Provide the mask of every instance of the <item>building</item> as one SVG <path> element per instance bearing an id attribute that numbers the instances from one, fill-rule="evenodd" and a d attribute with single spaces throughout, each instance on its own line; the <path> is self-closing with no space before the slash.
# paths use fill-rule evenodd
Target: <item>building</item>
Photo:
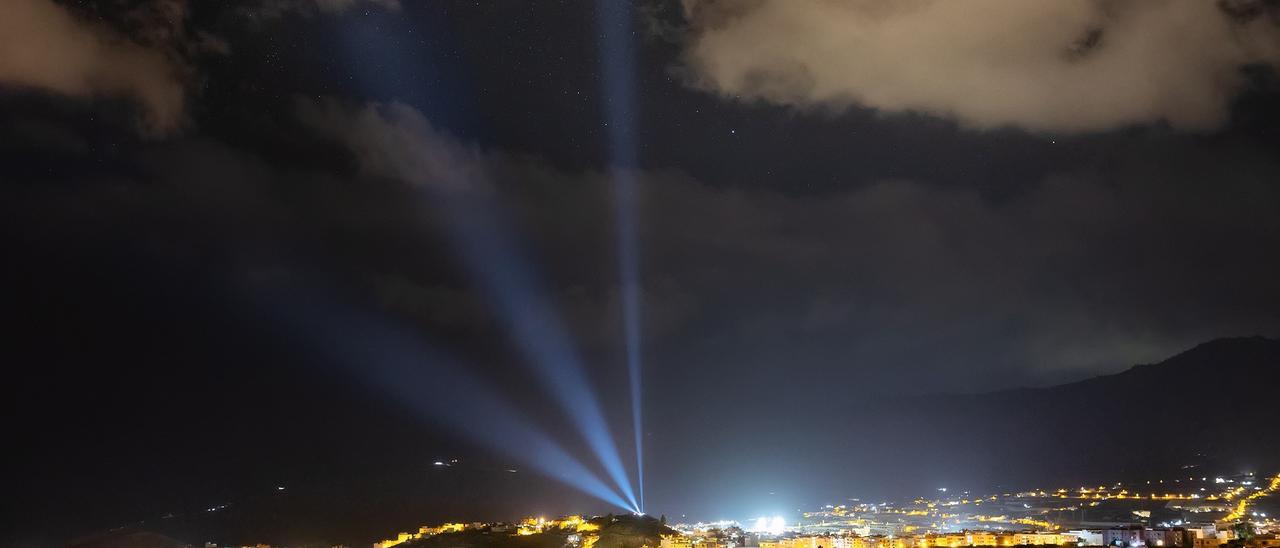
<path id="1" fill-rule="evenodd" d="M 693 544 L 692 539 L 683 535 L 662 535 L 660 542 L 660 548 L 692 548 Z"/>
<path id="2" fill-rule="evenodd" d="M 1080 529 L 1078 530 L 1072 530 L 1067 533 L 1076 537 L 1077 544 L 1081 546 L 1100 546 L 1105 544 L 1103 532 L 1100 530 L 1094 530 Z"/>
<path id="3" fill-rule="evenodd" d="M 1213 523 L 1198 523 L 1196 524 L 1189 524 L 1183 527 L 1190 538 L 1195 538 L 1216 537 L 1217 533 L 1216 525 Z"/>
<path id="4" fill-rule="evenodd" d="M 461 523 L 448 523 L 438 526 L 423 526 L 419 528 L 419 536 L 429 536 L 438 534 L 460 532 L 466 528 L 466 525 Z"/>
<path id="5" fill-rule="evenodd" d="M 989 531 L 967 531 L 964 536 L 968 546 L 996 546 L 1000 545 L 997 533 Z"/>
<path id="6" fill-rule="evenodd" d="M 374 548 L 387 548 L 401 544 L 420 537 L 421 535 L 405 532 L 400 532 L 396 538 L 384 540 L 374 544 Z"/>
<path id="7" fill-rule="evenodd" d="M 1131 525 L 1108 528 L 1103 533 L 1103 540 L 1106 545 L 1113 546 L 1127 547 L 1136 546 L 1145 546 L 1145 528 L 1140 525 Z"/>
<path id="8" fill-rule="evenodd" d="M 965 534 L 959 533 L 950 533 L 946 534 L 936 534 L 932 538 L 926 537 L 930 546 L 938 548 L 956 548 L 967 545 L 968 541 Z"/>
<path id="9" fill-rule="evenodd" d="M 1181 528 L 1155 528 L 1144 530 L 1144 537 L 1145 545 L 1153 547 L 1187 547 L 1187 534 L 1185 530 Z"/>
<path id="10" fill-rule="evenodd" d="M 1013 534 L 1013 545 L 1057 545 L 1078 544 L 1079 538 L 1076 534 L 1068 533 L 1036 532 L 1022 532 Z M 1099 535 L 1099 546 L 1101 543 L 1101 536 Z"/>
<path id="11" fill-rule="evenodd" d="M 792 544 L 791 548 L 852 548 L 851 538 L 840 536 L 816 535 L 812 536 L 803 536 L 792 539 Z"/>
<path id="12" fill-rule="evenodd" d="M 1244 545 L 1248 548 L 1275 548 L 1280 547 L 1280 535 L 1272 533 L 1273 534 L 1265 534 L 1257 535 L 1249 539 Z"/>

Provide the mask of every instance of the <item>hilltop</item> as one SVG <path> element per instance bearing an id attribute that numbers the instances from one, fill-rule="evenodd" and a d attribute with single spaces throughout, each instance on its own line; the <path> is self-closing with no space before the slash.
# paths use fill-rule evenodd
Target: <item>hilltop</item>
<path id="1" fill-rule="evenodd" d="M 676 533 L 661 520 L 648 516 L 620 515 L 609 514 L 587 520 L 588 526 L 581 531 L 570 529 L 551 529 L 528 535 L 517 535 L 485 528 L 436 535 L 408 542 L 400 546 L 418 548 L 562 548 L 569 545 L 588 546 L 595 548 L 636 548 L 657 546 L 662 535 Z"/>

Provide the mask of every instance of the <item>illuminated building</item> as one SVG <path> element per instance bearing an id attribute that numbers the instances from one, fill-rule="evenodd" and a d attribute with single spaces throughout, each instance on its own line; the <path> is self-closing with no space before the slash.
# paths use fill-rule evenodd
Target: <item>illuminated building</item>
<path id="1" fill-rule="evenodd" d="M 968 540 L 965 534 L 959 533 L 953 533 L 949 534 L 938 534 L 929 539 L 930 546 L 941 548 L 953 548 L 968 545 Z"/>
<path id="2" fill-rule="evenodd" d="M 999 546 L 997 534 L 993 532 L 985 531 L 978 531 L 976 532 L 966 532 L 965 539 L 968 546 Z"/>
<path id="3" fill-rule="evenodd" d="M 1078 542 L 1080 537 L 1074 534 L 1068 533 L 1038 532 L 1022 532 L 1020 533 L 1014 533 L 1012 544 L 1017 545 L 1059 545 L 1074 544 Z M 1101 544 L 1101 535 L 1099 535 L 1099 544 Z"/>
<path id="4" fill-rule="evenodd" d="M 660 542 L 660 548 L 693 548 L 693 542 L 691 538 L 683 535 L 662 535 Z"/>
<path id="5" fill-rule="evenodd" d="M 1191 548 L 1216 548 L 1222 544 L 1222 540 L 1215 535 L 1214 536 L 1198 537 L 1192 537 L 1191 542 Z"/>
<path id="6" fill-rule="evenodd" d="M 1144 530 L 1144 540 L 1147 545 L 1153 547 L 1169 547 L 1176 546 L 1183 547 L 1187 546 L 1187 536 L 1186 531 L 1180 528 L 1156 528 Z"/>
<path id="7" fill-rule="evenodd" d="M 780 545 L 780 548 L 833 548 L 834 543 L 832 537 L 810 536 L 802 536 L 783 540 Z"/>
<path id="8" fill-rule="evenodd" d="M 401 531 L 395 539 L 384 540 L 374 544 L 374 548 L 387 548 L 401 544 L 420 537 L 420 535 Z"/>
<path id="9" fill-rule="evenodd" d="M 1257 535 L 1249 539 L 1245 544 L 1246 548 L 1275 548 L 1280 547 L 1280 535 L 1274 534 L 1263 534 L 1261 535 Z"/>
<path id="10" fill-rule="evenodd" d="M 419 528 L 419 536 L 428 536 L 445 533 L 460 532 L 466 529 L 467 525 L 460 523 L 448 523 L 438 526 L 423 526 Z"/>
<path id="11" fill-rule="evenodd" d="M 1081 529 L 1077 530 L 1072 530 L 1067 533 L 1077 539 L 1076 543 L 1082 546 L 1099 546 L 1104 544 L 1104 536 L 1102 531 Z"/>

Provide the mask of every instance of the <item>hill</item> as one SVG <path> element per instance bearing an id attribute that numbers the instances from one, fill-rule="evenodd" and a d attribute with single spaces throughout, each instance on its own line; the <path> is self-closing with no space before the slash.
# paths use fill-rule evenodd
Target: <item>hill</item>
<path id="1" fill-rule="evenodd" d="M 1280 469 L 1280 341 L 1261 337 L 1216 339 L 1157 363 L 1137 365 L 1119 373 L 1046 388 L 1009 390 L 977 395 L 936 396 L 914 400 L 901 427 L 928 436 L 952 462 L 969 463 L 973 469 L 986 469 L 990 478 L 1006 485 L 1022 482 L 1039 485 L 1046 481 L 1088 482 L 1179 475 L 1189 470 L 1272 472 Z"/>
<path id="2" fill-rule="evenodd" d="M 637 548 L 659 546 L 661 535 L 676 533 L 657 519 L 649 516 L 615 515 L 611 514 L 590 519 L 589 523 L 598 527 L 597 531 L 579 533 L 563 530 L 553 530 L 526 536 L 519 536 L 506 533 L 497 533 L 481 530 L 437 535 L 406 543 L 405 547 L 422 548 L 561 548 L 575 544 L 568 539 L 572 535 L 577 535 L 575 542 L 579 545 L 588 545 L 594 548 Z"/>

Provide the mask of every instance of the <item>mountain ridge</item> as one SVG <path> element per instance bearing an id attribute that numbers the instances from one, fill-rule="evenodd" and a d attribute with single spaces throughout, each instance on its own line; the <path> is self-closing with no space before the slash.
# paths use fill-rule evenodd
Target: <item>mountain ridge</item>
<path id="1" fill-rule="evenodd" d="M 1280 340 L 1260 335 L 1232 337 L 1220 337 L 1203 342 L 1157 362 L 1134 364 L 1121 371 L 1096 375 L 1078 380 L 1045 386 L 1008 388 L 977 394 L 944 394 L 958 396 L 989 395 L 1024 392 L 1041 392 L 1067 388 L 1079 385 L 1087 385 L 1109 379 L 1123 379 L 1135 375 L 1144 375 L 1172 365 L 1179 366 L 1192 358 L 1198 358 L 1209 352 L 1225 350 L 1238 351 L 1246 347 L 1258 351 L 1264 352 L 1274 360 L 1280 360 Z M 1169 371 L 1159 371 L 1164 374 Z"/>

